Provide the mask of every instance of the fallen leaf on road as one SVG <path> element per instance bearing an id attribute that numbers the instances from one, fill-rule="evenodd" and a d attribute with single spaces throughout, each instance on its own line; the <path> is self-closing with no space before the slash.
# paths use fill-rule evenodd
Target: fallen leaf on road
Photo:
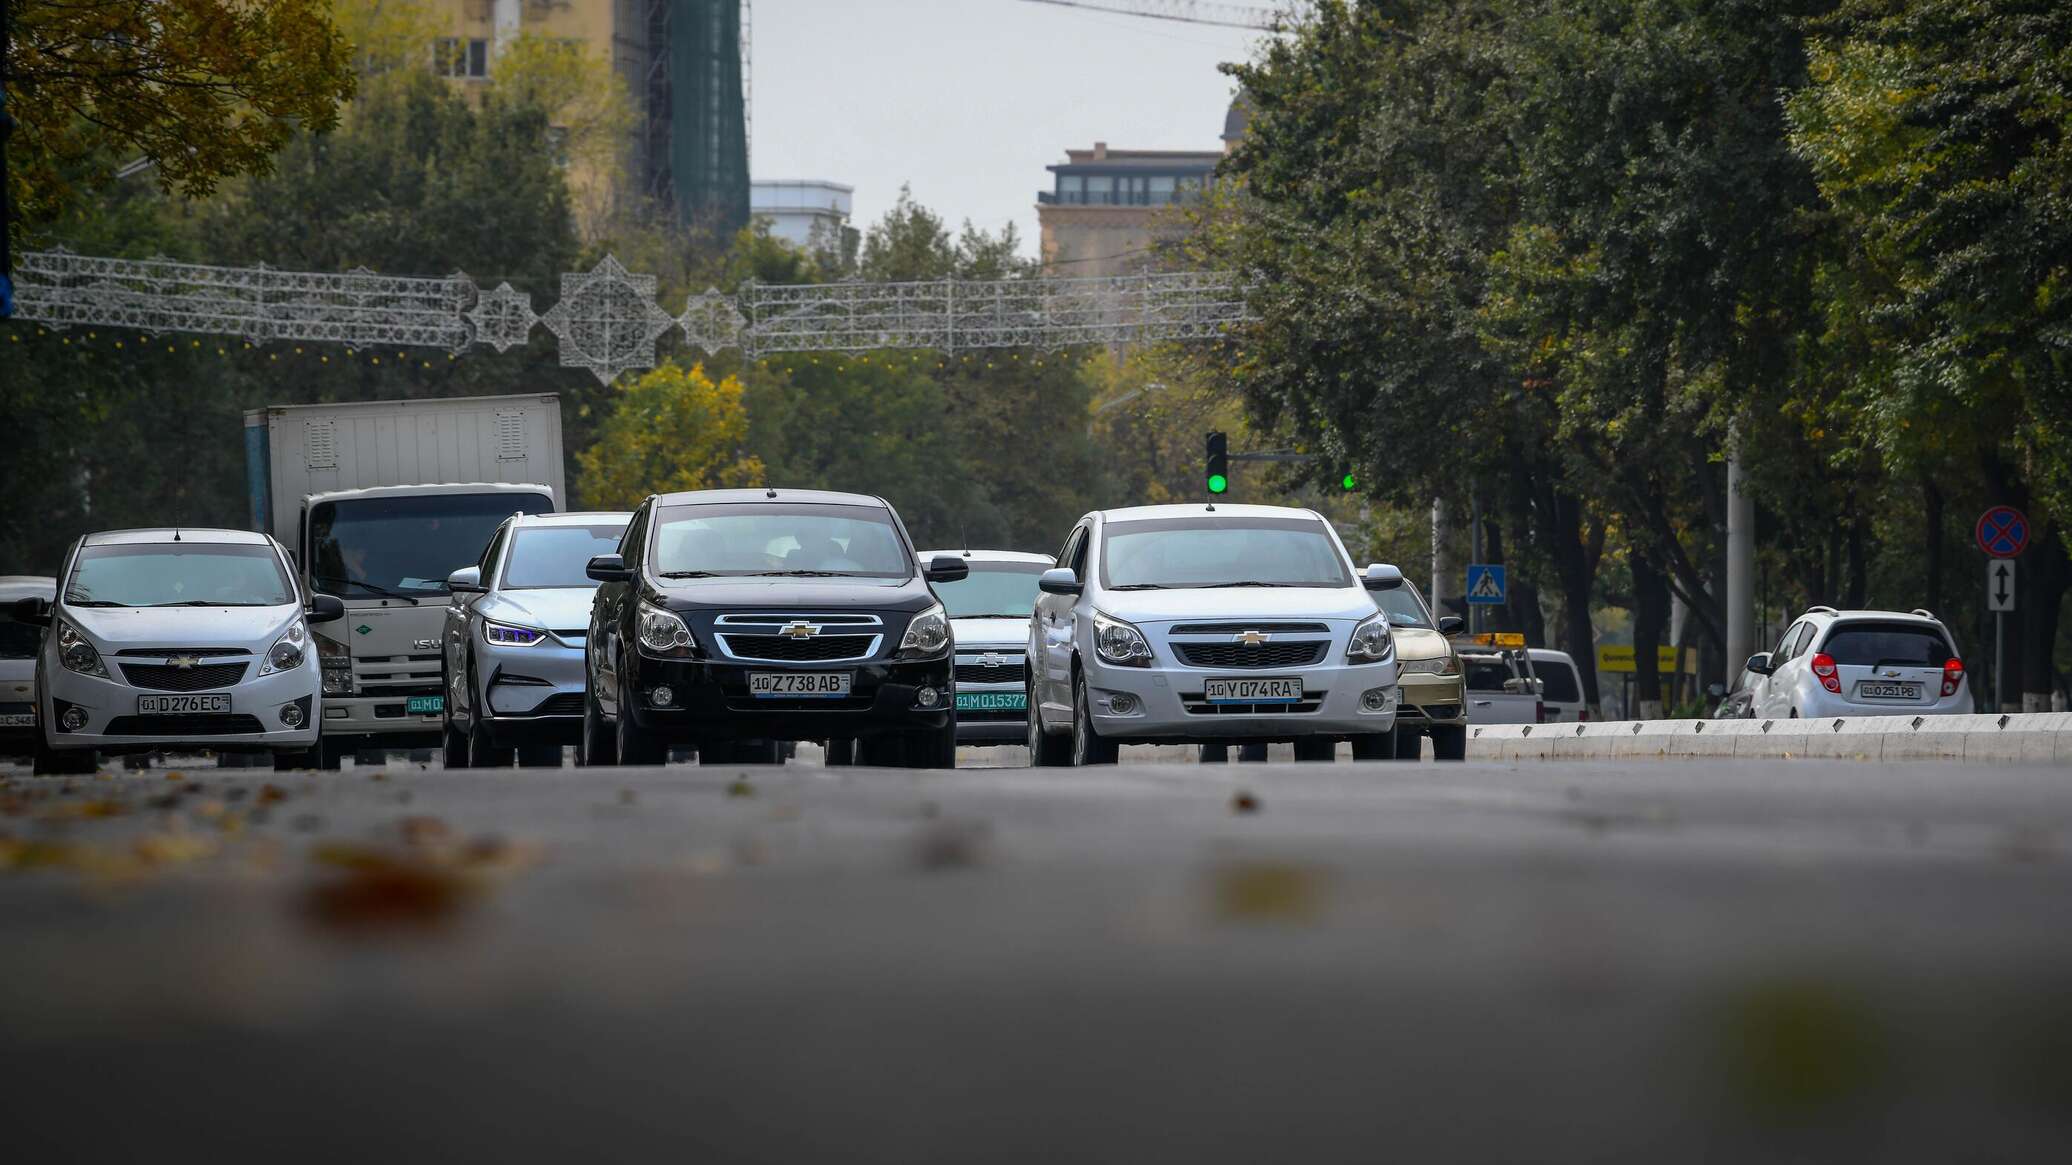
<path id="1" fill-rule="evenodd" d="M 1215 870 L 1213 891 L 1215 912 L 1221 920 L 1240 922 L 1312 922 L 1321 912 L 1327 880 L 1325 873 L 1317 868 L 1287 863 L 1250 861 L 1226 863 Z"/>

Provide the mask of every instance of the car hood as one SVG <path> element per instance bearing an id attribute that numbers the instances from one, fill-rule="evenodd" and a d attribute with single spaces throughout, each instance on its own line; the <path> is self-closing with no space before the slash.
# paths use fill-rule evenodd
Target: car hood
<path id="1" fill-rule="evenodd" d="M 1102 612 L 1134 623 L 1182 621 L 1273 620 L 1358 620 L 1374 615 L 1378 609 L 1373 599 L 1361 588 L 1234 588 L 1226 589 L 1180 589 L 1134 592 L 1103 591 L 1097 601 Z"/>
<path id="2" fill-rule="evenodd" d="M 795 612 L 854 609 L 917 611 L 936 600 L 921 579 L 827 578 L 716 579 L 650 580 L 656 594 L 673 609 L 682 610 L 692 607 Z"/>
<path id="3" fill-rule="evenodd" d="M 245 648 L 256 652 L 262 652 L 300 610 L 295 604 L 267 607 L 60 608 L 55 614 L 83 630 L 93 641 L 115 651 L 128 647 L 178 648 L 205 647 Z"/>
<path id="4" fill-rule="evenodd" d="M 1435 630 L 1421 628 L 1393 627 L 1392 636 L 1398 658 L 1404 660 L 1443 658 L 1450 653 L 1450 646 L 1446 638 Z"/>
<path id="5" fill-rule="evenodd" d="M 952 620 L 953 639 L 960 650 L 984 647 L 1011 647 L 1022 650 L 1028 643 L 1030 619 L 1025 618 L 961 618 Z"/>
<path id="6" fill-rule="evenodd" d="M 584 634 L 589 626 L 595 588 L 571 588 L 504 590 L 484 598 L 476 607 L 476 612 L 486 618 L 549 631 Z"/>

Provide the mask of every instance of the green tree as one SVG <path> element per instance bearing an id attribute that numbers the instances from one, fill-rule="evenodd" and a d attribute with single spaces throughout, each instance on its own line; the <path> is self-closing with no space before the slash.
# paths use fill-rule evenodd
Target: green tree
<path id="1" fill-rule="evenodd" d="M 714 382 L 702 366 L 666 363 L 615 390 L 595 444 L 579 455 L 578 491 L 588 507 L 629 510 L 650 493 L 749 486 L 764 483 L 765 470 L 759 459 L 745 452 L 749 429 L 741 382 L 731 375 Z"/>

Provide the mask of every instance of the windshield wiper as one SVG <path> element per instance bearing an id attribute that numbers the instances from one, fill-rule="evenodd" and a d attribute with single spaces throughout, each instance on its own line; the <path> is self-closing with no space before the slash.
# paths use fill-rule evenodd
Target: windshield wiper
<path id="1" fill-rule="evenodd" d="M 1115 586 L 1107 588 L 1112 591 L 1141 591 L 1161 589 L 1167 589 L 1166 584 L 1148 583 L 1135 583 Z"/>
<path id="2" fill-rule="evenodd" d="M 109 608 L 124 607 L 130 605 L 113 601 L 96 599 L 76 600 L 68 598 L 65 603 L 70 606 L 84 608 Z"/>
<path id="3" fill-rule="evenodd" d="M 701 570 L 663 571 L 657 576 L 664 579 L 685 579 L 719 577 L 717 572 Z"/>
<path id="4" fill-rule="evenodd" d="M 150 604 L 146 606 L 153 608 L 180 607 L 241 607 L 264 606 L 268 604 L 233 602 L 224 602 L 206 599 L 194 599 L 166 603 Z"/>
<path id="5" fill-rule="evenodd" d="M 1005 613 L 952 614 L 952 619 L 1006 619 L 1033 618 L 1033 611 L 1029 612 Z"/>
<path id="6" fill-rule="evenodd" d="M 1213 584 L 1203 584 L 1193 589 L 1264 588 L 1292 588 L 1299 587 L 1303 584 L 1248 580 Z"/>
<path id="7" fill-rule="evenodd" d="M 768 571 L 755 572 L 754 577 L 848 577 L 852 572 L 801 569 L 797 570 Z"/>
<path id="8" fill-rule="evenodd" d="M 366 581 L 336 576 L 315 576 L 318 582 L 353 586 L 370 591 L 382 596 L 399 599 L 410 602 L 413 606 L 421 605 L 419 598 L 384 586 Z"/>

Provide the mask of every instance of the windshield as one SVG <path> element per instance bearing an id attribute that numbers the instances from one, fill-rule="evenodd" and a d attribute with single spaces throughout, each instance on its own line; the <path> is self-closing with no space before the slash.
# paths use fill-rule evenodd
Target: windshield
<path id="1" fill-rule="evenodd" d="M 1939 668 L 1952 656 L 1949 647 L 1941 632 L 1929 626 L 1899 623 L 1847 623 L 1835 627 L 1819 650 L 1833 658 L 1837 664 L 1873 667 L 1886 664 Z"/>
<path id="2" fill-rule="evenodd" d="M 594 589 L 598 584 L 585 575 L 590 558 L 617 552 L 625 525 L 624 521 L 591 525 L 561 525 L 518 529 L 503 570 L 502 587 L 506 589 Z"/>
<path id="3" fill-rule="evenodd" d="M 272 546 L 263 544 L 178 543 L 98 545 L 82 547 L 65 590 L 65 603 L 76 606 L 154 607 L 159 606 L 280 606 L 297 602 L 295 589 Z"/>
<path id="4" fill-rule="evenodd" d="M 1005 563 L 969 561 L 970 573 L 964 580 L 933 585 L 952 619 L 985 617 L 1024 618 L 1032 615 L 1038 592 L 1037 581 L 1048 565 L 1038 562 Z"/>
<path id="5" fill-rule="evenodd" d="M 344 598 L 415 598 L 446 595 L 446 578 L 453 570 L 476 563 L 498 525 L 513 513 L 552 513 L 552 499 L 538 494 L 496 493 L 492 494 L 447 494 L 355 499 L 319 503 L 310 510 L 310 545 L 318 590 Z"/>
<path id="6" fill-rule="evenodd" d="M 887 510 L 878 506 L 766 503 L 664 507 L 657 516 L 650 558 L 652 568 L 661 577 L 815 575 L 905 579 L 914 575 L 913 559 Z"/>
<path id="7" fill-rule="evenodd" d="M 1342 587 L 1352 585 L 1352 576 L 1323 522 L 1311 518 L 1218 518 L 1206 514 L 1200 518 L 1159 519 L 1108 523 L 1103 530 L 1101 569 L 1104 588 L 1154 589 L 1252 585 L 1300 587 Z"/>
<path id="8" fill-rule="evenodd" d="M 1422 602 L 1406 581 L 1402 586 L 1373 592 L 1376 602 L 1387 615 L 1392 626 L 1431 629 L 1433 624 Z"/>

